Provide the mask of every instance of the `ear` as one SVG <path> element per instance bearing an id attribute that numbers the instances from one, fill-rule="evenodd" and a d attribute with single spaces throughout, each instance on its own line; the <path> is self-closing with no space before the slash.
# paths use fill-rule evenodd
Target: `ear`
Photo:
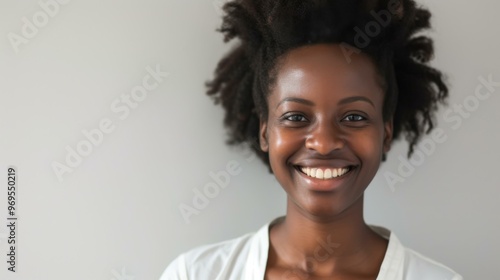
<path id="1" fill-rule="evenodd" d="M 384 132 L 383 149 L 385 155 L 390 149 L 392 141 L 393 133 L 393 122 L 392 117 L 391 119 L 385 122 L 384 125 Z"/>
<path id="2" fill-rule="evenodd" d="M 268 152 L 269 148 L 268 142 L 267 125 L 267 121 L 263 121 L 262 118 L 261 118 L 259 126 L 259 139 L 260 147 L 263 152 Z"/>

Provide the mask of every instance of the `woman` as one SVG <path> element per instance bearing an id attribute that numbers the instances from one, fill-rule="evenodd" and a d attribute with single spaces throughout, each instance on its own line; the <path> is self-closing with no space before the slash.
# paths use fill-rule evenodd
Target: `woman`
<path id="1" fill-rule="evenodd" d="M 250 143 L 251 147 L 269 168 L 287 194 L 287 214 L 264 226 L 257 232 L 224 242 L 199 247 L 181 255 L 170 264 L 161 279 L 384 279 L 389 280 L 412 279 L 463 279 L 456 272 L 402 245 L 396 236 L 385 228 L 365 224 L 363 216 L 363 195 L 389 150 L 392 141 L 404 135 L 409 144 L 409 156 L 423 134 L 431 131 L 438 104 L 446 99 L 448 92 L 441 73 L 427 64 L 433 54 L 432 39 L 414 34 L 430 27 L 430 13 L 410 0 L 400 1 L 330 1 L 320 0 L 298 1 L 275 1 L 235 0 L 224 5 L 225 16 L 221 30 L 225 35 L 225 42 L 237 38 L 241 41 L 217 66 L 215 79 L 208 83 L 208 92 L 226 110 L 225 123 L 230 133 L 230 144 Z"/>

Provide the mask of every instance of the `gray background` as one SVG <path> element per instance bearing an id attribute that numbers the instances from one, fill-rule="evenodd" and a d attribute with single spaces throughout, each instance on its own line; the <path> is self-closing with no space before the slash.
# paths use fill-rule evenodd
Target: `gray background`
<path id="1" fill-rule="evenodd" d="M 0 262 L 0 279 L 104 279 L 157 279 L 170 261 L 180 253 L 199 245 L 228 239 L 256 230 L 285 211 L 285 194 L 260 162 L 245 151 L 226 147 L 222 123 L 223 111 L 204 95 L 203 83 L 210 78 L 217 61 L 229 48 L 215 30 L 219 23 L 221 1 L 117 1 L 75 0 L 59 5 L 59 10 L 30 38 L 15 49 L 9 39 L 9 33 L 22 34 L 23 16 L 33 23 L 33 16 L 43 10 L 38 1 L 10 1 L 0 0 L 0 86 L 1 101 L 0 120 L 0 169 L 6 186 L 6 167 L 17 165 L 19 178 L 18 209 L 18 273 L 9 273 L 5 261 Z M 446 120 L 444 108 L 438 115 L 439 127 L 446 136 L 412 173 L 391 189 L 384 175 L 390 172 L 398 174 L 399 156 L 406 154 L 406 144 L 396 144 L 366 194 L 366 221 L 392 229 L 406 245 L 455 269 L 469 279 L 493 279 L 497 273 L 500 244 L 498 171 L 500 114 L 498 110 L 500 87 L 488 99 L 479 101 L 466 117 L 451 112 L 454 121 Z M 451 90 L 450 106 L 472 101 L 480 76 L 500 81 L 500 41 L 498 34 L 500 2 L 491 0 L 477 1 L 423 1 L 434 13 L 432 36 L 436 43 L 436 66 L 448 73 Z M 208 205 L 186 223 L 179 211 L 180 204 L 192 204 L 195 191 L 214 181 L 208 173 L 223 170 L 230 161 L 237 161 L 242 172 L 230 178 L 230 184 L 209 200 Z M 81 162 L 59 180 L 53 169 L 54 162 L 65 163 L 66 146 L 73 148 L 86 139 L 81 130 L 95 130 L 102 119 L 109 119 L 115 127 Z M 123 119 L 109 107 L 122 95 L 129 95 L 148 73 L 145 67 L 158 65 L 170 75 Z M 7 254 L 6 191 L 3 187 L 0 196 L 0 260 Z"/>

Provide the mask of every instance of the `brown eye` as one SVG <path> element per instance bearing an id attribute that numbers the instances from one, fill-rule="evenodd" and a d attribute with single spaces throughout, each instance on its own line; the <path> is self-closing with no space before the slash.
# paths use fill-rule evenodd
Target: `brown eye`
<path id="1" fill-rule="evenodd" d="M 308 120 L 302 115 L 298 114 L 294 114 L 292 115 L 286 116 L 285 119 L 286 120 L 294 122 L 303 122 Z"/>
<path id="2" fill-rule="evenodd" d="M 354 122 L 366 120 L 366 118 L 358 114 L 349 114 L 351 115 L 347 115 L 343 120 L 344 121 Z"/>

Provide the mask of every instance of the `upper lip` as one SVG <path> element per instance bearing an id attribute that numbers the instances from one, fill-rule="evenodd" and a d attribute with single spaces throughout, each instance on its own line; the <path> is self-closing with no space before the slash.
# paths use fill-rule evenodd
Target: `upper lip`
<path id="1" fill-rule="evenodd" d="M 327 160 L 315 159 L 304 159 L 293 163 L 293 165 L 301 167 L 320 168 L 345 168 L 349 167 L 354 166 L 357 164 L 351 161 L 340 159 L 331 159 Z"/>

